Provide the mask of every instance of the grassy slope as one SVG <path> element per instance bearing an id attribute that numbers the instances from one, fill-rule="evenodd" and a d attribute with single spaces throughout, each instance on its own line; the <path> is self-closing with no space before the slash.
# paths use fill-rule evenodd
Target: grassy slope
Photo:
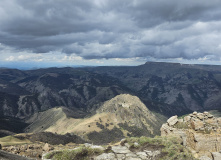
<path id="1" fill-rule="evenodd" d="M 32 143 L 32 142 L 26 139 L 21 140 L 21 139 L 16 138 L 12 136 L 5 136 L 7 137 L 0 138 L 0 144 L 3 146 L 17 145 L 26 144 Z"/>
<path id="2" fill-rule="evenodd" d="M 34 118 L 30 121 L 34 121 L 31 125 L 26 128 L 27 133 L 28 132 L 38 132 L 42 131 L 55 132 L 60 134 L 64 134 L 68 133 L 73 132 L 77 134 L 81 134 L 96 131 L 98 132 L 101 131 L 101 128 L 97 126 L 96 122 L 97 123 L 103 124 L 112 122 L 113 124 L 120 123 L 122 122 L 118 120 L 114 114 L 110 113 L 100 113 L 88 118 L 80 119 L 71 118 L 66 116 L 67 115 L 63 112 L 62 108 L 53 108 L 41 113 L 34 115 Z M 111 129 L 115 126 L 114 125 L 110 125 L 106 128 Z"/>

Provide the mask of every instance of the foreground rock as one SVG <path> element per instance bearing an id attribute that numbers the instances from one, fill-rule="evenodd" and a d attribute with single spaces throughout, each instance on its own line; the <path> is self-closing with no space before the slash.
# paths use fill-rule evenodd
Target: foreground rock
<path id="1" fill-rule="evenodd" d="M 85 147 L 94 148 L 98 148 L 104 152 L 104 153 L 101 154 L 97 156 L 91 156 L 87 157 L 88 159 L 101 160 L 155 160 L 160 158 L 161 154 L 161 149 L 157 150 L 146 150 L 146 149 L 142 151 L 138 150 L 137 151 L 133 150 L 130 149 L 131 146 L 128 144 L 127 143 L 123 144 L 114 146 L 108 146 L 107 149 L 104 148 L 100 146 L 97 146 L 89 144 L 85 144 Z M 47 154 L 44 154 L 42 159 L 44 160 L 48 160 L 45 158 Z M 106 154 L 105 151 L 105 150 L 109 149 L 108 150 Z M 79 148 L 75 148 L 74 150 L 78 149 Z"/>
<path id="2" fill-rule="evenodd" d="M 206 157 L 210 159 L 221 159 L 221 154 L 217 152 L 221 151 L 221 118 L 217 118 L 207 112 L 201 113 L 193 112 L 193 113 L 186 116 L 180 119 L 177 118 L 177 116 L 174 116 L 169 119 L 168 119 L 167 123 L 163 124 L 161 128 L 161 136 L 174 136 L 180 138 L 180 142 L 185 146 L 190 149 L 196 158 L 205 159 L 206 159 Z"/>
<path id="3" fill-rule="evenodd" d="M 29 144 L 19 145 L 13 146 L 3 147 L 3 150 L 7 152 L 8 153 L 10 153 L 18 155 L 25 157 L 31 157 L 36 159 L 40 159 L 42 157 L 42 153 L 50 151 L 54 149 L 54 147 L 53 146 L 48 144 L 49 143 L 43 144 L 43 143 L 41 144 Z"/>

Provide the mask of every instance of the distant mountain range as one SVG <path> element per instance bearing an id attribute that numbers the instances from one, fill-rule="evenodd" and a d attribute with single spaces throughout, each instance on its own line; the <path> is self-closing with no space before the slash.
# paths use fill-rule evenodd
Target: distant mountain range
<path id="1" fill-rule="evenodd" d="M 88 71 L 108 76 L 114 78 L 118 80 L 128 88 L 132 90 L 147 106 L 150 109 L 161 113 L 165 115 L 173 115 L 177 114 L 180 115 L 185 114 L 194 110 L 199 111 L 215 109 L 221 109 L 221 66 L 213 65 L 191 65 L 175 63 L 165 63 L 161 62 L 157 63 L 153 62 L 148 62 L 145 64 L 140 66 L 132 67 L 105 67 L 89 68 Z"/>
<path id="2" fill-rule="evenodd" d="M 169 116 L 176 114 L 181 115 L 196 110 L 200 111 L 204 110 L 221 109 L 221 66 L 203 65 L 187 65 L 175 63 L 147 62 L 146 64 L 138 66 L 122 67 L 95 67 L 73 68 L 50 68 L 24 71 L 15 69 L 0 68 L 0 113 L 1 117 L 6 116 L 21 118 L 29 117 L 35 113 L 59 106 L 64 106 L 74 111 L 76 117 L 83 117 L 94 114 L 96 110 L 106 101 L 122 93 L 127 93 L 138 96 L 150 110 Z"/>

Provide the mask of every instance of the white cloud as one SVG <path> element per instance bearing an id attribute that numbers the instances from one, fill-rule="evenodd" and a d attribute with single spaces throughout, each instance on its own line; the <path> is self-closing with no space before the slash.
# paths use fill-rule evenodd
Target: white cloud
<path id="1" fill-rule="evenodd" d="M 4 60 L 9 61 L 14 61 L 15 59 L 15 57 L 14 56 L 10 56 Z"/>

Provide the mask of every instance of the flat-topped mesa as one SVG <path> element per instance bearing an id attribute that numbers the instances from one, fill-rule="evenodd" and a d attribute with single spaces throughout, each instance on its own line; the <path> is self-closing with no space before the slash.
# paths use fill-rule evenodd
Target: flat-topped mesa
<path id="1" fill-rule="evenodd" d="M 211 153 L 212 152 L 219 152 L 221 149 L 221 118 L 214 117 L 213 115 L 207 112 L 201 113 L 193 112 L 193 113 L 180 118 L 176 117 L 178 116 L 173 116 L 168 119 L 167 122 L 162 125 L 161 130 L 161 136 L 173 136 L 179 138 L 180 138 L 181 143 L 185 146 L 189 148 L 195 153 L 196 153 L 196 158 L 198 158 L 203 155 L 205 155 L 212 158 Z"/>

